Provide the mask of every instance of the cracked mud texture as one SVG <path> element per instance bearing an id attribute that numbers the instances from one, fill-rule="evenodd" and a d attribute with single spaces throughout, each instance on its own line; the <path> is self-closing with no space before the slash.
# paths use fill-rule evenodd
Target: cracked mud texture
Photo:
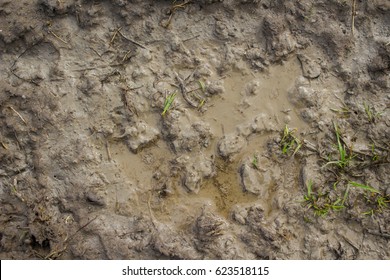
<path id="1" fill-rule="evenodd" d="M 0 259 L 390 259 L 390 177 L 389 173 L 390 105 L 390 4 L 387 0 L 356 1 L 356 13 L 352 12 L 352 1 L 331 0 L 317 1 L 170 1 L 2 0 L 0 8 Z M 313 187 L 320 209 L 344 196 L 343 208 L 320 216 L 313 205 L 303 203 L 309 184 Z M 336 122 L 345 148 L 354 155 L 343 169 L 326 161 L 337 160 Z M 303 144 L 296 153 L 282 153 L 281 144 L 286 124 Z M 380 196 L 349 185 L 351 181 L 371 186 L 383 195 L 383 205 L 375 204 Z M 171 104 L 167 105 L 167 97 L 176 94 Z"/>

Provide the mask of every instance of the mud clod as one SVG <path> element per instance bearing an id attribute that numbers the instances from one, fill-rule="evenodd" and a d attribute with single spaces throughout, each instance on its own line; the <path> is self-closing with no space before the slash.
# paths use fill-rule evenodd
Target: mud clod
<path id="1" fill-rule="evenodd" d="M 307 78 L 314 79 L 319 77 L 321 73 L 321 69 L 319 63 L 314 60 L 304 55 L 300 54 L 297 57 L 301 63 L 303 74 L 303 76 Z"/>
<path id="2" fill-rule="evenodd" d="M 234 133 L 225 136 L 219 141 L 218 146 L 218 151 L 220 156 L 227 159 L 232 159 L 233 156 L 239 152 L 245 147 L 246 143 L 246 142 L 245 138 L 241 136 Z"/>

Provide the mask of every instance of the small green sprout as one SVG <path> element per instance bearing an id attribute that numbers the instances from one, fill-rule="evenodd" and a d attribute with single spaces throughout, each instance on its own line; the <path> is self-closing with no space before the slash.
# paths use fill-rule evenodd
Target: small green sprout
<path id="1" fill-rule="evenodd" d="M 385 195 L 382 195 L 380 191 L 368 185 L 365 185 L 350 181 L 349 185 L 359 188 L 368 192 L 368 195 L 366 195 L 367 203 L 368 203 L 373 207 L 368 211 L 362 213 L 365 215 L 369 215 L 373 216 L 376 213 L 380 213 L 386 208 L 388 208 L 388 204 L 390 203 L 390 197 Z"/>
<path id="2" fill-rule="evenodd" d="M 307 194 L 304 195 L 304 201 L 309 209 L 313 209 L 315 215 L 320 216 L 326 216 L 329 212 L 330 211 L 338 211 L 344 208 L 343 201 L 339 198 L 336 199 L 336 201 L 332 201 L 330 198 L 328 193 L 323 193 L 315 194 L 313 191 L 313 184 L 311 180 L 307 183 Z"/>
<path id="3" fill-rule="evenodd" d="M 206 92 L 206 86 L 204 82 L 200 80 L 196 81 L 198 82 L 200 88 L 203 93 Z"/>
<path id="4" fill-rule="evenodd" d="M 337 147 L 339 155 L 339 159 L 331 161 L 330 161 L 324 165 L 326 166 L 332 164 L 336 164 L 339 168 L 343 169 L 347 167 L 352 159 L 356 156 L 349 152 L 341 140 L 340 132 L 336 123 L 334 122 L 333 121 L 337 143 Z"/>
<path id="5" fill-rule="evenodd" d="M 163 111 L 161 115 L 163 116 L 167 113 L 171 106 L 174 101 L 174 100 L 176 96 L 176 91 L 172 93 L 167 96 L 164 103 L 164 107 Z"/>
<path id="6" fill-rule="evenodd" d="M 255 169 L 259 169 L 258 164 L 258 157 L 255 155 L 254 154 L 252 161 L 252 165 Z"/>
<path id="7" fill-rule="evenodd" d="M 372 187 L 371 186 L 360 184 L 352 181 L 348 183 L 351 184 L 349 185 L 356 187 L 357 187 L 364 190 L 368 191 L 372 193 L 377 193 L 379 194 L 380 192 Z"/>

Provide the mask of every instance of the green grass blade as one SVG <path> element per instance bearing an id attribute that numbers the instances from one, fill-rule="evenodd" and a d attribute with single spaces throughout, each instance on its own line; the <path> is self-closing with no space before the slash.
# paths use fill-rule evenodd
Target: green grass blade
<path id="1" fill-rule="evenodd" d="M 165 116 L 166 113 L 170 108 L 172 104 L 173 103 L 176 96 L 176 92 L 173 92 L 173 93 L 167 96 L 164 103 L 164 107 L 163 111 L 161 115 L 164 116 Z"/>
<path id="2" fill-rule="evenodd" d="M 361 188 L 361 189 L 369 191 L 373 193 L 377 193 L 379 194 L 380 192 L 372 187 L 367 185 L 360 184 L 355 182 L 349 182 L 349 184 L 355 187 Z"/>

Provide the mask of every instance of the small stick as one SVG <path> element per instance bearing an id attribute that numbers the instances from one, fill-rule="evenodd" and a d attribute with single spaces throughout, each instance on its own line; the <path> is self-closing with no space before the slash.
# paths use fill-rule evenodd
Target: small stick
<path id="1" fill-rule="evenodd" d="M 113 41 L 115 40 L 116 36 L 120 31 L 122 28 L 123 27 L 119 27 L 114 33 L 110 42 L 109 45 L 112 45 Z"/>
<path id="2" fill-rule="evenodd" d="M 197 35 L 183 40 L 182 42 L 186 42 L 197 38 L 200 36 L 199 34 Z"/>
<path id="3" fill-rule="evenodd" d="M 147 47 L 138 42 L 131 39 L 125 36 L 122 32 L 118 31 L 118 32 L 123 38 L 132 43 L 144 49 L 147 49 Z"/>
<path id="4" fill-rule="evenodd" d="M 132 57 L 128 55 L 132 52 L 131 51 L 130 49 L 129 51 L 127 51 L 122 60 L 122 62 L 124 62 Z"/>
<path id="5" fill-rule="evenodd" d="M 8 150 L 8 148 L 2 141 L 1 144 L 2 145 L 4 149 Z"/>
<path id="6" fill-rule="evenodd" d="M 104 146 L 106 146 L 107 156 L 109 161 L 112 161 L 111 153 L 109 148 L 108 141 L 106 141 L 106 145 Z"/>
<path id="7" fill-rule="evenodd" d="M 95 220 L 96 220 L 98 216 L 95 216 L 95 217 L 82 226 L 74 233 L 68 238 L 67 237 L 65 241 L 69 241 L 68 242 L 73 239 L 76 234 L 86 227 Z"/>
<path id="8" fill-rule="evenodd" d="M 64 40 L 53 32 L 53 31 L 50 30 L 49 33 L 51 34 L 56 38 L 65 44 L 68 44 L 68 42 Z"/>
<path id="9" fill-rule="evenodd" d="M 186 1 L 186 2 L 174 5 L 173 7 L 172 5 L 172 10 L 177 10 L 179 8 L 184 8 L 185 6 L 186 5 L 191 3 L 191 1 Z"/>
<path id="10" fill-rule="evenodd" d="M 103 56 L 99 54 L 94 48 L 90 47 L 88 48 L 90 49 L 94 52 L 101 58 Z"/>
<path id="11" fill-rule="evenodd" d="M 26 120 L 22 117 L 20 113 L 15 110 L 12 106 L 9 106 L 9 108 L 15 112 L 20 118 L 24 123 L 25 124 L 27 124 Z"/>
<path id="12" fill-rule="evenodd" d="M 187 95 L 187 91 L 186 91 L 183 79 L 177 74 L 179 73 L 174 72 L 174 73 L 179 84 L 179 87 L 182 93 L 183 97 L 189 105 L 190 105 L 195 108 L 199 107 L 198 106 L 198 104 L 193 104 L 195 103 L 191 101 Z"/>

